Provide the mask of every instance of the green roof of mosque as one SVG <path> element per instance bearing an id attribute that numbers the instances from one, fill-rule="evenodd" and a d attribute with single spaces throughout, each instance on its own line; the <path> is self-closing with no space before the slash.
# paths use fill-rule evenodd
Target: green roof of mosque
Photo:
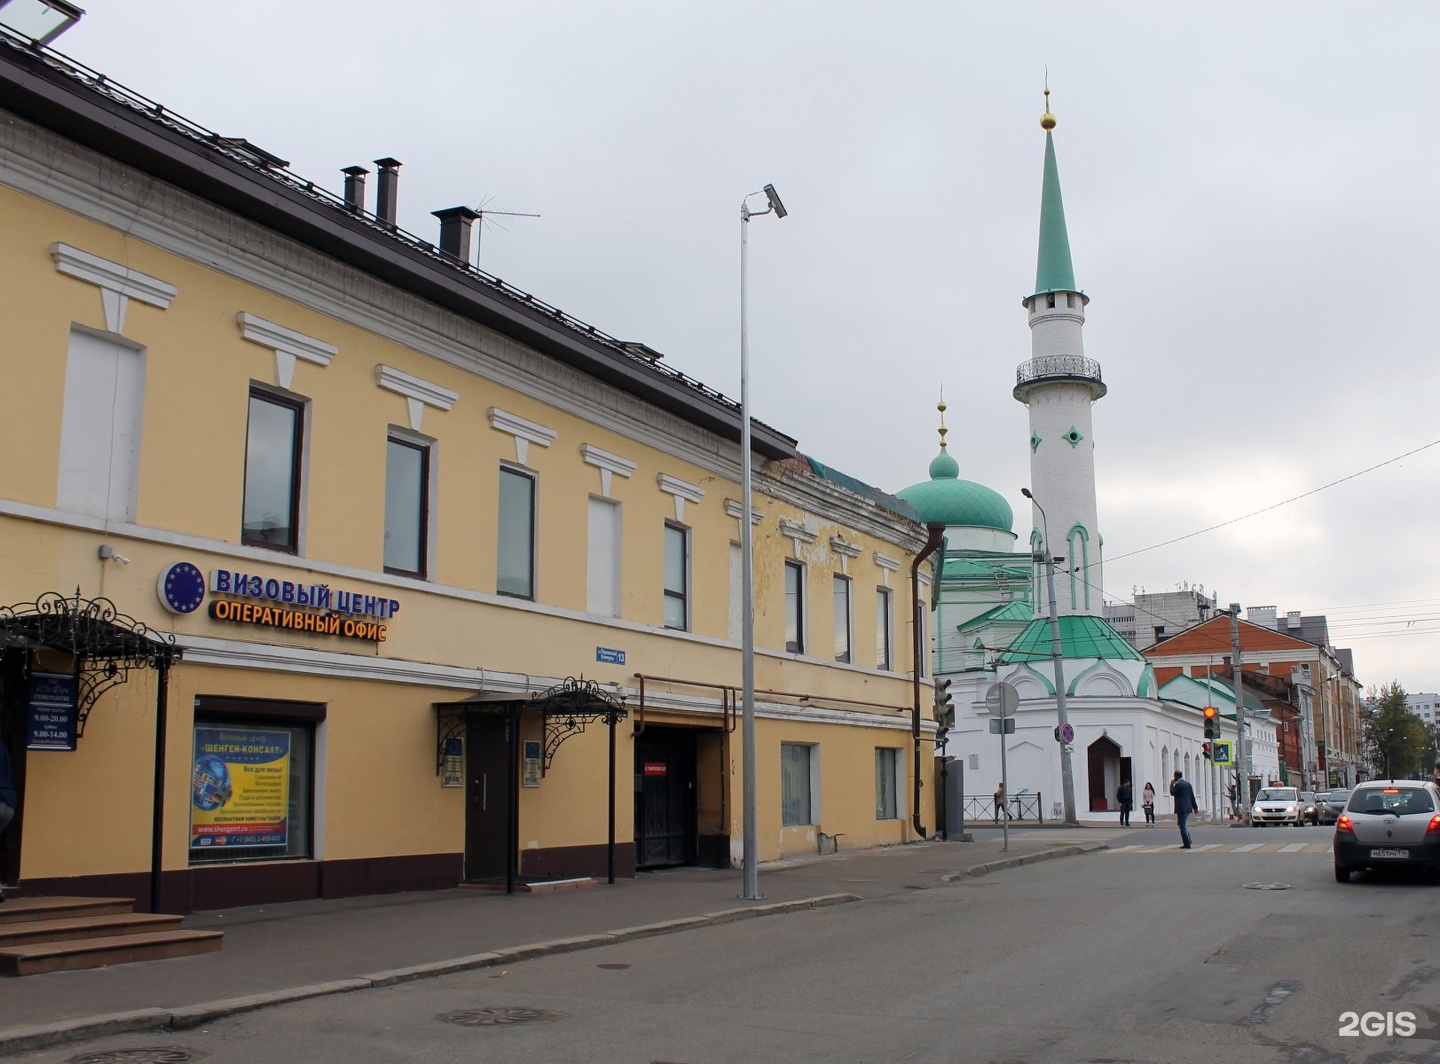
<path id="1" fill-rule="evenodd" d="M 1013 531 L 1013 512 L 1008 502 L 998 492 L 977 483 L 959 479 L 959 463 L 945 451 L 944 444 L 929 468 L 931 479 L 903 489 L 896 495 L 915 509 L 923 523 L 941 522 L 948 526 L 989 528 L 1007 532 Z"/>
<path id="2" fill-rule="evenodd" d="M 1075 281 L 1052 135 L 1047 130 L 1042 192 L 1041 216 L 1035 293 L 1058 291 L 1078 292 Z"/>
<path id="3" fill-rule="evenodd" d="M 959 625 L 958 630 L 962 632 L 994 623 L 1024 621 L 1033 617 L 1033 610 L 1029 602 L 1015 600 L 993 608 Z"/>
<path id="4" fill-rule="evenodd" d="M 1143 656 L 1127 642 L 1102 618 L 1084 615 L 1062 617 L 1058 619 L 1062 657 L 1066 659 L 1083 659 L 1087 658 L 1144 660 Z M 1052 655 L 1052 636 L 1048 617 L 1036 617 L 1001 656 L 1002 663 L 1008 664 L 1020 661 L 1050 659 Z"/>

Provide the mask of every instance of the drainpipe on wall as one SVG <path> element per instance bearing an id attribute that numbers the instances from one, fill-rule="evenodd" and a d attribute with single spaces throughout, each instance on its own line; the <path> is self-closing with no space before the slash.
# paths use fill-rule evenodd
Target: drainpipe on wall
<path id="1" fill-rule="evenodd" d="M 911 564 L 912 610 L 912 649 L 913 653 L 912 672 L 913 696 L 912 719 L 913 777 L 912 826 L 920 838 L 928 837 L 921 821 L 920 802 L 922 781 L 921 776 L 922 753 L 921 748 L 921 687 L 922 655 L 928 647 L 928 631 L 923 629 L 924 612 L 919 593 L 918 572 L 920 565 L 942 544 L 946 525 L 939 522 L 927 523 L 927 540 Z"/>

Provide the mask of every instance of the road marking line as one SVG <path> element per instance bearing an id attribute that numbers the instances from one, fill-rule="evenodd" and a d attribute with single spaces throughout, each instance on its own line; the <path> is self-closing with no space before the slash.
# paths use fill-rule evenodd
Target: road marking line
<path id="1" fill-rule="evenodd" d="M 1292 853 L 1304 851 L 1309 844 L 1305 843 L 1293 843 L 1281 846 L 1278 851 L 1282 853 Z"/>
<path id="2" fill-rule="evenodd" d="M 1205 844 L 1194 848 L 1197 852 L 1202 851 L 1209 851 L 1218 850 L 1221 848 L 1221 844 Z"/>
<path id="3" fill-rule="evenodd" d="M 1234 847 L 1228 852 L 1239 853 L 1253 851 L 1258 849 L 1265 844 L 1259 843 L 1252 843 Z"/>

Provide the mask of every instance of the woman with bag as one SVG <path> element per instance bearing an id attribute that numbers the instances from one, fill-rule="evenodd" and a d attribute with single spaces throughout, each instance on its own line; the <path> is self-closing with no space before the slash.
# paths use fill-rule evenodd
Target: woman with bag
<path id="1" fill-rule="evenodd" d="M 1147 781 L 1142 793 L 1142 803 L 1146 826 L 1156 824 L 1154 808 L 1155 791 L 1151 783 Z"/>

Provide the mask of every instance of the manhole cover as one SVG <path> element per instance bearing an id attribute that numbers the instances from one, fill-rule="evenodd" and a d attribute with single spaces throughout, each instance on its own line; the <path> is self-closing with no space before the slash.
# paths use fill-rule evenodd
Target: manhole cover
<path id="1" fill-rule="evenodd" d="M 1243 885 L 1245 889 L 1260 890 L 1281 890 L 1290 889 L 1290 885 L 1285 883 L 1247 883 Z"/>
<path id="2" fill-rule="evenodd" d="M 566 1013 L 527 1007 L 487 1007 L 475 1009 L 465 1009 L 437 1015 L 436 1019 L 456 1025 L 476 1027 L 493 1026 L 511 1026 L 546 1022 L 566 1018 Z"/>
<path id="3" fill-rule="evenodd" d="M 632 965 L 625 963 L 602 963 L 597 965 L 598 968 L 604 970 L 628 970 Z"/>
<path id="4" fill-rule="evenodd" d="M 120 1049 L 90 1053 L 70 1058 L 68 1064 L 183 1064 L 200 1059 L 206 1055 L 202 1052 L 182 1047 L 167 1046 L 126 1049 Z"/>

